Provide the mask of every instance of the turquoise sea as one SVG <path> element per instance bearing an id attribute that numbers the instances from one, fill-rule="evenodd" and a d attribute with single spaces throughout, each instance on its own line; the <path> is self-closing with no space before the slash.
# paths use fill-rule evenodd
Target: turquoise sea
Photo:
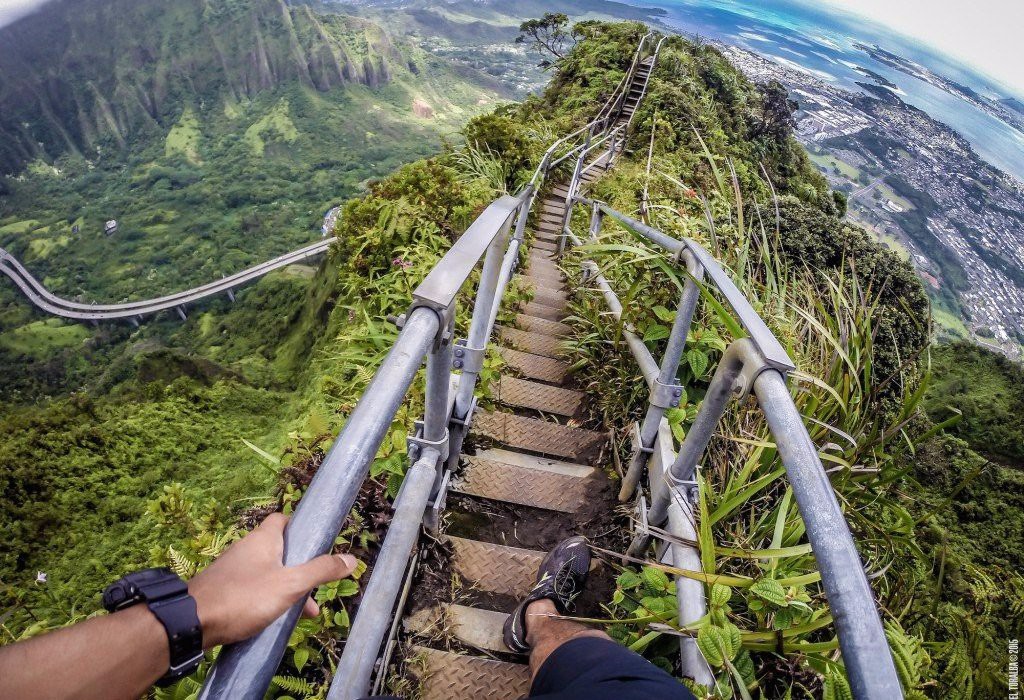
<path id="1" fill-rule="evenodd" d="M 937 74 L 973 89 L 977 93 L 995 98 L 1018 97 L 977 72 L 903 35 L 860 17 L 790 0 L 774 0 L 770 3 L 751 0 L 635 0 L 634 5 L 664 9 L 667 14 L 661 19 L 681 33 L 701 36 L 740 46 L 849 90 L 862 90 L 856 83 L 872 81 L 856 69 L 859 65 L 883 76 L 896 85 L 901 99 L 951 127 L 969 141 L 980 156 L 996 167 L 1024 182 L 1024 133 L 970 103 L 927 82 L 875 60 L 856 44 L 876 45 L 887 51 L 920 64 Z"/>

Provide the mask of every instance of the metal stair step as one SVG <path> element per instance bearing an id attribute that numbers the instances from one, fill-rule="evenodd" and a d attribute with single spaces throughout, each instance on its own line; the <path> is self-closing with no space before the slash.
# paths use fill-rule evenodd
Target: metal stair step
<path id="1" fill-rule="evenodd" d="M 535 276 L 548 279 L 557 278 L 558 283 L 562 285 L 563 277 L 562 271 L 552 258 L 530 258 L 528 267 L 526 271 L 526 276 Z"/>
<path id="2" fill-rule="evenodd" d="M 557 252 L 557 245 L 553 242 L 542 240 L 535 240 L 535 241 L 532 247 L 535 249 L 544 251 Z"/>
<path id="3" fill-rule="evenodd" d="M 524 597 L 535 586 L 537 572 L 546 553 L 542 552 L 448 536 L 453 548 L 452 564 L 455 570 L 466 584 L 471 584 L 482 591 L 519 598 Z"/>
<path id="4" fill-rule="evenodd" d="M 604 433 L 562 425 L 553 422 L 509 414 L 481 410 L 474 415 L 472 429 L 475 434 L 486 436 L 510 447 L 582 462 L 588 461 L 596 456 L 607 437 Z"/>
<path id="5" fill-rule="evenodd" d="M 568 364 L 558 360 L 509 348 L 498 347 L 498 351 L 507 366 L 530 379 L 557 384 L 564 382 L 568 371 Z"/>
<path id="6" fill-rule="evenodd" d="M 533 290 L 533 302 L 558 308 L 564 308 L 567 302 L 568 298 L 565 292 L 561 290 L 555 290 L 543 287 L 535 287 Z"/>
<path id="7" fill-rule="evenodd" d="M 499 337 L 502 343 L 508 347 L 525 352 L 550 358 L 554 358 L 563 354 L 560 339 L 539 333 L 525 331 L 513 328 L 501 328 Z"/>
<path id="8" fill-rule="evenodd" d="M 563 199 L 557 203 L 545 202 L 542 206 L 541 211 L 543 215 L 556 216 L 559 218 L 563 217 L 565 212 L 565 204 Z"/>
<path id="9" fill-rule="evenodd" d="M 530 286 L 546 286 L 550 288 L 561 288 L 564 284 L 564 280 L 560 272 L 556 269 L 532 268 L 522 275 L 522 277 L 525 283 Z"/>
<path id="10" fill-rule="evenodd" d="M 457 492 L 515 504 L 574 514 L 586 502 L 595 468 L 499 449 L 481 451 L 477 455 L 465 457 L 466 465 L 463 471 L 451 480 L 451 489 Z"/>
<path id="11" fill-rule="evenodd" d="M 567 297 L 562 280 L 553 280 L 550 276 L 546 277 L 542 276 L 536 277 L 527 275 L 526 280 L 532 290 L 537 291 L 541 291 L 548 296 L 557 297 L 561 301 L 566 301 Z"/>
<path id="12" fill-rule="evenodd" d="M 419 698 L 423 700 L 516 700 L 528 694 L 530 687 L 530 672 L 526 665 L 503 662 L 487 658 L 476 657 L 431 649 L 424 647 L 414 647 L 411 655 L 422 660 L 423 664 L 410 664 L 413 673 L 419 677 L 421 686 Z"/>
<path id="13" fill-rule="evenodd" d="M 575 416 L 582 405 L 584 394 L 580 392 L 521 379 L 511 376 L 501 375 L 491 386 L 497 401 L 513 407 L 527 408 L 569 417 Z"/>
<path id="14" fill-rule="evenodd" d="M 557 322 L 565 318 L 568 314 L 567 310 L 529 302 L 521 306 L 520 310 L 523 314 Z M 547 380 L 550 381 L 561 381 L 559 380 Z"/>
<path id="15" fill-rule="evenodd" d="M 471 607 L 452 603 L 422 609 L 404 619 L 403 624 L 407 631 L 415 634 L 428 635 L 444 630 L 461 643 L 479 649 L 495 652 L 512 653 L 503 643 L 503 626 L 509 614 L 500 612 Z"/>
<path id="16" fill-rule="evenodd" d="M 524 314 L 517 314 L 515 318 L 516 325 L 523 330 L 559 337 L 570 335 L 572 328 L 566 324 Z"/>

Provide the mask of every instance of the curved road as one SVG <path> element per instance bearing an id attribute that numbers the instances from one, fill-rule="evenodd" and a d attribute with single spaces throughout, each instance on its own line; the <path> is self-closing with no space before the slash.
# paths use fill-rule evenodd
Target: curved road
<path id="1" fill-rule="evenodd" d="M 85 304 L 64 299 L 53 294 L 31 275 L 24 266 L 5 250 L 0 249 L 0 271 L 10 277 L 32 303 L 42 310 L 57 316 L 78 320 L 93 320 L 136 319 L 175 307 L 183 315 L 180 307 L 220 293 L 228 293 L 231 297 L 233 288 L 263 276 L 272 271 L 288 265 L 298 263 L 325 252 L 336 238 L 329 238 L 280 256 L 245 270 L 204 285 L 154 299 L 116 304 Z"/>

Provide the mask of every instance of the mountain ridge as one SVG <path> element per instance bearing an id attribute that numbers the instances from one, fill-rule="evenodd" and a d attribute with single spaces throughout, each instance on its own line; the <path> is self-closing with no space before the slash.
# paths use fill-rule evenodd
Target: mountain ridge
<path id="1" fill-rule="evenodd" d="M 185 0 L 165 8 L 152 0 L 88 0 L 78 3 L 70 17 L 66 7 L 70 0 L 60 0 L 0 30 L 0 169 L 12 173 L 34 159 L 52 160 L 65 152 L 87 155 L 108 145 L 123 149 L 136 136 L 168 128 L 179 118 L 181 102 L 217 100 L 235 102 L 251 100 L 263 92 L 293 82 L 322 93 L 351 83 L 376 88 L 391 81 L 394 71 L 418 71 L 416 64 L 405 57 L 381 26 L 362 18 L 340 14 L 318 15 L 307 5 L 289 6 L 281 0 Z"/>

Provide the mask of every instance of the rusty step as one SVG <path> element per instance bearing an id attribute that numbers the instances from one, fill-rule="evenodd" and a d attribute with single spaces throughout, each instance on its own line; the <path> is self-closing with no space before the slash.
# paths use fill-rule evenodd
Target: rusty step
<path id="1" fill-rule="evenodd" d="M 579 412 L 584 396 L 582 392 L 530 381 L 511 376 L 501 375 L 496 381 L 492 382 L 491 387 L 497 401 L 508 406 L 538 410 L 568 417 L 574 416 Z"/>
<path id="2" fill-rule="evenodd" d="M 532 302 L 528 302 L 519 308 L 523 314 L 557 322 L 563 320 L 568 314 L 567 310 L 543 305 Z"/>
<path id="3" fill-rule="evenodd" d="M 501 328 L 498 334 L 503 345 L 520 351 L 550 358 L 554 358 L 563 354 L 560 339 L 546 335 L 513 328 Z"/>
<path id="4" fill-rule="evenodd" d="M 543 552 L 447 536 L 453 547 L 452 565 L 455 571 L 464 582 L 482 591 L 519 598 L 524 597 L 535 585 L 537 573 L 544 556 Z"/>
<path id="5" fill-rule="evenodd" d="M 463 472 L 452 478 L 451 489 L 457 492 L 515 504 L 575 514 L 586 502 L 596 470 L 592 467 L 500 449 L 480 450 L 476 455 L 463 457 L 466 462 Z"/>
<path id="6" fill-rule="evenodd" d="M 481 410 L 473 416 L 472 432 L 495 440 L 509 447 L 582 462 L 596 457 L 607 438 L 604 433 L 562 425 L 554 422 L 508 414 Z"/>
<path id="7" fill-rule="evenodd" d="M 559 337 L 570 335 L 572 328 L 566 324 L 524 314 L 517 314 L 515 320 L 517 327 L 523 330 Z"/>
<path id="8" fill-rule="evenodd" d="M 560 385 L 565 380 L 568 370 L 567 363 L 554 359 L 509 348 L 498 347 L 498 352 L 508 367 L 522 374 L 526 378 Z"/>
<path id="9" fill-rule="evenodd" d="M 420 692 L 417 697 L 421 700 L 515 700 L 528 694 L 530 687 L 530 673 L 527 665 L 509 663 L 487 658 L 476 657 L 422 647 L 414 647 L 409 656 L 422 662 L 409 664 L 410 669 L 420 680 Z"/>
<path id="10" fill-rule="evenodd" d="M 443 630 L 466 646 L 493 652 L 512 653 L 503 643 L 503 626 L 509 614 L 451 603 L 424 608 L 403 619 L 403 625 L 407 632 L 425 637 L 434 635 Z"/>

